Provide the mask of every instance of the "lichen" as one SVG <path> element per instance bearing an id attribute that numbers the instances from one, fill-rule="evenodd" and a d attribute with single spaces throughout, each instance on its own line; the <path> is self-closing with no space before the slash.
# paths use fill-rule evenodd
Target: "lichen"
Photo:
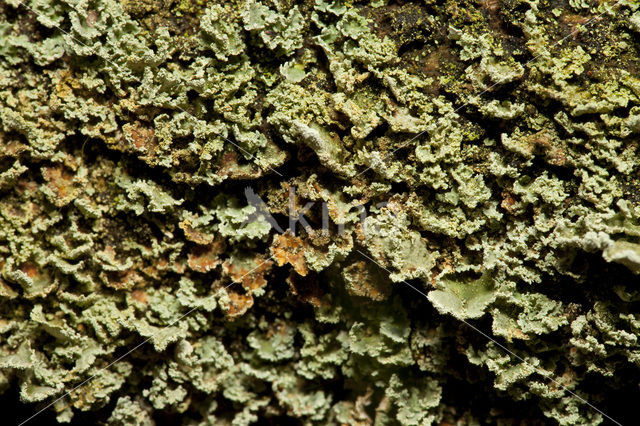
<path id="1" fill-rule="evenodd" d="M 638 279 L 640 272 L 640 8 L 634 0 L 446 0 L 442 1 L 280 0 L 6 0 L 0 8 L 0 401 L 7 406 L 20 399 L 19 414 L 39 412 L 43 423 L 181 424 L 565 424 L 634 423 L 634 407 L 621 403 L 640 396 L 640 323 Z"/>

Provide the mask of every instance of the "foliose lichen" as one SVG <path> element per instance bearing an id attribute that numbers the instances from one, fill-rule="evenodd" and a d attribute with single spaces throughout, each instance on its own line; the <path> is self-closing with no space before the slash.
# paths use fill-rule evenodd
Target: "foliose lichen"
<path id="1" fill-rule="evenodd" d="M 640 396 L 640 291 L 640 4 L 630 0 L 428 0 L 422 1 L 292 0 L 4 0 L 0 12 L 0 395 L 34 413 L 54 401 L 39 417 L 64 423 L 89 421 L 116 425 L 297 423 L 304 424 L 599 424 L 608 419 L 632 423 L 635 408 L 620 403 Z"/>

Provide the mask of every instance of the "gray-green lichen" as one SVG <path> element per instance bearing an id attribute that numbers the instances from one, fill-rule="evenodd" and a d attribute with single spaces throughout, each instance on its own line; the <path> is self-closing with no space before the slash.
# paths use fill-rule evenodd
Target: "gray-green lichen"
<path id="1" fill-rule="evenodd" d="M 46 421 L 118 424 L 408 424 L 600 424 L 609 416 L 624 423 L 635 421 L 634 407 L 619 402 L 640 397 L 640 290 L 640 4 L 630 0 L 428 0 L 422 1 L 292 0 L 6 0 L 0 3 L 0 396 L 7 405 L 19 397 L 26 418 L 84 381 L 92 379 L 38 415 Z M 247 196 L 265 200 L 260 211 Z"/>

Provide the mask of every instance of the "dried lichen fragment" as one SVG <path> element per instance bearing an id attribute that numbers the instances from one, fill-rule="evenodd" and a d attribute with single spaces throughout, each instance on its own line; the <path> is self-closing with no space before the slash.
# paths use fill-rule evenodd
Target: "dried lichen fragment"
<path id="1" fill-rule="evenodd" d="M 225 250 L 226 246 L 223 240 L 218 240 L 206 246 L 197 246 L 193 248 L 188 256 L 188 266 L 195 271 L 205 273 L 213 269 L 223 262 L 219 257 Z"/>
<path id="2" fill-rule="evenodd" d="M 251 295 L 245 294 L 239 294 L 234 292 L 230 292 L 227 300 L 223 307 L 227 315 L 231 318 L 238 317 L 243 315 L 252 307 L 254 303 L 254 299 Z"/>
<path id="3" fill-rule="evenodd" d="M 389 282 L 385 281 L 383 276 L 372 268 L 370 264 L 364 261 L 358 261 L 350 265 L 343 270 L 343 274 L 347 291 L 353 295 L 366 297 L 376 301 L 381 301 L 387 299 L 391 292 L 391 287 Z"/>
<path id="4" fill-rule="evenodd" d="M 266 273 L 270 271 L 273 264 L 271 261 L 260 256 L 254 257 L 243 257 L 237 256 L 225 261 L 223 265 L 223 272 L 227 275 L 235 282 L 240 283 L 248 291 L 253 291 L 261 288 L 268 283 L 264 277 Z"/>
<path id="5" fill-rule="evenodd" d="M 304 244 L 300 237 L 297 237 L 289 233 L 284 234 L 274 236 L 274 242 L 270 249 L 273 257 L 277 264 L 281 266 L 287 263 L 293 266 L 294 270 L 301 276 L 307 276 L 308 270 L 304 254 Z"/>
<path id="6" fill-rule="evenodd" d="M 48 184 L 49 193 L 52 194 L 53 202 L 58 208 L 68 204 L 73 201 L 80 191 L 74 181 L 74 174 L 62 165 L 47 167 L 43 167 L 43 175 Z"/>

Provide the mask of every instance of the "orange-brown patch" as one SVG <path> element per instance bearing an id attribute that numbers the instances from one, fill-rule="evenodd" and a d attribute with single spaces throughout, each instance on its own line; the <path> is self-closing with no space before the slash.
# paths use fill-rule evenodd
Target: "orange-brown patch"
<path id="1" fill-rule="evenodd" d="M 223 265 L 223 272 L 230 277 L 232 281 L 243 284 L 242 285 L 246 291 L 252 291 L 265 286 L 267 282 L 264 276 L 271 268 L 273 264 L 270 260 L 265 260 L 259 256 L 254 259 L 255 267 L 252 262 L 247 266 L 243 266 L 232 263 L 231 260 L 226 260 Z"/>
<path id="2" fill-rule="evenodd" d="M 70 172 L 67 168 L 61 165 L 56 165 L 43 168 L 43 175 L 48 184 L 48 187 L 52 190 L 55 195 L 54 204 L 59 207 L 62 207 L 72 201 L 77 195 L 78 189 L 74 183 L 74 174 Z"/>
<path id="3" fill-rule="evenodd" d="M 149 265 L 140 269 L 142 273 L 151 278 L 156 279 L 156 280 L 161 278 L 161 275 L 159 270 L 153 265 Z"/>
<path id="4" fill-rule="evenodd" d="M 508 328 L 507 331 L 507 337 L 510 341 L 514 338 L 525 340 L 529 340 L 529 336 L 523 332 L 523 331 L 518 328 Z"/>
<path id="5" fill-rule="evenodd" d="M 381 301 L 387 299 L 391 292 L 391 287 L 389 283 L 383 280 L 381 276 L 377 276 L 372 271 L 367 262 L 363 261 L 357 261 L 345 268 L 344 272 L 347 283 L 347 290 L 350 294 L 369 298 L 376 301 Z"/>
<path id="6" fill-rule="evenodd" d="M 135 290 L 131 293 L 131 297 L 135 300 L 142 303 L 146 304 L 147 302 L 147 293 L 142 290 Z"/>
<path id="7" fill-rule="evenodd" d="M 567 13 L 562 15 L 560 19 L 562 22 L 573 27 L 586 24 L 588 22 L 593 18 L 589 16 L 584 16 L 580 15 Z"/>
<path id="8" fill-rule="evenodd" d="M 275 235 L 272 245 L 270 249 L 272 256 L 279 266 L 282 266 L 286 263 L 291 264 L 299 275 L 306 276 L 308 272 L 308 269 L 304 255 L 303 247 L 304 245 L 302 240 L 288 232 L 281 235 Z"/>
<path id="9" fill-rule="evenodd" d="M 157 141 L 154 129 L 145 127 L 138 121 L 133 124 L 125 124 L 123 127 L 124 134 L 126 139 L 129 143 L 131 148 L 136 152 L 141 155 L 141 158 L 148 160 L 156 157 Z"/>
<path id="10" fill-rule="evenodd" d="M 188 265 L 193 271 L 204 273 L 208 272 L 216 267 L 222 262 L 218 255 L 224 252 L 226 245 L 223 239 L 219 239 L 206 246 L 197 246 L 192 248 L 190 253 L 188 256 Z"/>
<path id="11" fill-rule="evenodd" d="M 156 263 L 156 267 L 160 270 L 167 270 L 168 268 L 169 263 L 166 259 L 162 258 L 163 259 L 158 259 L 158 261 Z"/>
<path id="12" fill-rule="evenodd" d="M 73 93 L 72 87 L 69 85 L 73 82 L 72 73 L 68 70 L 62 70 L 59 74 L 60 78 L 56 86 L 56 90 L 52 99 L 52 103 L 56 104 L 62 100 L 62 99 L 70 97 Z"/>
<path id="13" fill-rule="evenodd" d="M 237 160 L 238 156 L 235 152 L 231 151 L 229 151 L 222 156 L 222 161 L 223 167 L 231 166 L 233 165 L 237 165 Z"/>
<path id="14" fill-rule="evenodd" d="M 532 135 L 526 137 L 525 140 L 529 146 L 529 151 L 532 153 L 542 153 L 545 155 L 547 163 L 557 166 L 563 166 L 566 162 L 566 153 L 564 149 L 556 143 L 554 145 L 554 139 L 549 133 L 543 130 Z"/>
<path id="15" fill-rule="evenodd" d="M 51 276 L 47 270 L 42 268 L 31 261 L 28 261 L 19 265 L 19 269 L 27 275 L 32 281 L 32 285 L 25 289 L 25 297 L 32 297 L 45 295 L 55 287 L 55 281 Z"/>
<path id="16" fill-rule="evenodd" d="M 5 157 L 16 157 L 23 152 L 28 150 L 26 145 L 16 141 L 10 141 L 6 142 L 0 138 L 0 145 L 3 145 L 3 151 L 4 152 L 0 153 L 0 158 Z"/>
<path id="17" fill-rule="evenodd" d="M 89 27 L 93 27 L 98 20 L 99 15 L 98 14 L 95 10 L 89 10 L 87 13 L 86 19 L 86 23 Z"/>
<path id="18" fill-rule="evenodd" d="M 156 260 L 155 264 L 149 267 L 156 271 L 160 271 L 164 272 L 169 271 L 179 273 L 181 274 L 184 273 L 187 267 L 186 263 L 181 259 L 177 259 L 170 262 L 165 258 L 161 258 Z M 148 275 L 152 276 L 157 275 L 157 273 L 149 269 Z"/>
<path id="19" fill-rule="evenodd" d="M 240 156 L 235 152 L 231 151 L 222 155 L 220 171 L 219 173 L 224 175 L 225 174 L 234 179 L 242 179 L 257 178 L 263 175 L 263 171 L 259 167 L 252 163 L 240 164 L 239 162 Z"/>
<path id="20" fill-rule="evenodd" d="M 482 0 L 481 4 L 483 8 L 484 8 L 492 14 L 500 9 L 501 4 L 501 0 Z"/>
<path id="21" fill-rule="evenodd" d="M 507 192 L 503 192 L 503 199 L 501 203 L 501 207 L 507 211 L 511 213 L 513 213 L 513 209 L 512 208 L 516 201 L 513 196 L 509 193 Z"/>
<path id="22" fill-rule="evenodd" d="M 237 317 L 243 315 L 247 310 L 253 306 L 254 301 L 253 297 L 249 294 L 239 294 L 234 292 L 230 292 L 229 295 L 230 302 L 226 312 L 228 316 L 233 317 Z"/>
<path id="23" fill-rule="evenodd" d="M 198 230 L 191 226 L 190 220 L 186 219 L 180 222 L 179 221 L 179 226 L 184 232 L 186 239 L 201 245 L 207 245 L 212 243 L 214 239 L 214 235 L 203 232 Z"/>
<path id="24" fill-rule="evenodd" d="M 39 274 L 39 270 L 37 265 L 33 263 L 29 262 L 26 262 L 21 265 L 19 269 L 26 274 L 29 278 L 33 279 L 37 277 Z"/>
<path id="25" fill-rule="evenodd" d="M 143 282 L 143 277 L 134 270 L 130 269 L 122 272 L 117 271 L 113 271 L 101 274 L 104 283 L 108 286 L 113 288 L 117 290 L 130 289 L 137 285 Z"/>

